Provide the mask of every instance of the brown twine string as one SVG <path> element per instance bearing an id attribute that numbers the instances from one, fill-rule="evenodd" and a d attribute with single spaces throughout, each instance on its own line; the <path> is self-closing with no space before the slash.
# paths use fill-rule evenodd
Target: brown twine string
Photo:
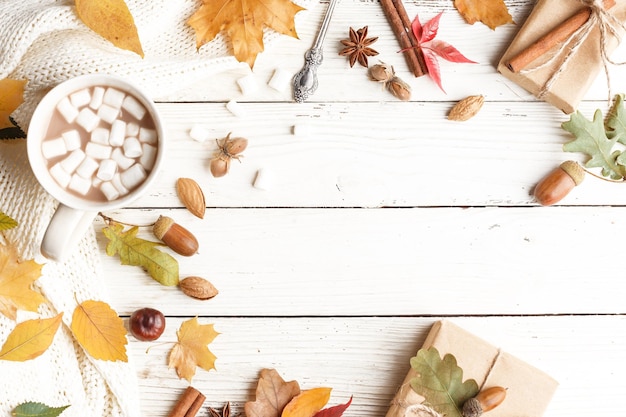
<path id="1" fill-rule="evenodd" d="M 588 37 L 591 32 L 596 25 L 599 27 L 600 35 L 600 53 L 607 82 L 608 88 L 608 100 L 610 101 L 612 96 L 611 87 L 611 80 L 609 72 L 608 64 L 617 65 L 625 65 L 626 62 L 614 62 L 608 55 L 607 50 L 608 36 L 612 35 L 615 39 L 622 40 L 618 30 L 626 31 L 626 26 L 605 9 L 604 5 L 602 0 L 577 0 L 591 9 L 590 18 L 567 39 L 563 43 L 559 49 L 545 62 L 537 66 L 519 72 L 527 73 L 539 70 L 553 64 L 565 51 L 568 51 L 562 61 L 560 66 L 553 72 L 536 96 L 541 99 L 548 93 L 554 84 L 565 70 L 570 60 Z"/>

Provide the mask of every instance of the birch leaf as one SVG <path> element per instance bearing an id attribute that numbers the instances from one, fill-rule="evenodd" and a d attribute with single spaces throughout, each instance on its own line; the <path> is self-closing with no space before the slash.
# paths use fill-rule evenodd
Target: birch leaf
<path id="1" fill-rule="evenodd" d="M 11 415 L 15 417 L 56 417 L 60 415 L 63 411 L 69 407 L 69 405 L 60 407 L 51 407 L 46 405 L 42 403 L 34 402 L 27 402 L 17 406 L 13 411 Z"/>
<path id="2" fill-rule="evenodd" d="M 311 417 L 323 408 L 328 402 L 330 398 L 331 388 L 321 387 L 323 388 L 316 388 L 303 391 L 289 402 L 284 408 L 282 413 L 282 417 Z"/>
<path id="3" fill-rule="evenodd" d="M 17 226 L 19 224 L 15 220 L 1 211 L 0 212 L 0 231 L 8 230 L 13 228 Z"/>
<path id="4" fill-rule="evenodd" d="M 473 378 L 463 382 L 463 370 L 457 365 L 456 358 L 450 354 L 446 354 L 442 360 L 436 348 L 420 349 L 415 357 L 410 360 L 411 367 L 417 372 L 417 376 L 409 381 L 413 390 L 425 398 L 425 403 L 446 417 L 462 417 L 462 406 L 466 400 L 475 396 L 480 391 L 476 382 Z"/>
<path id="5" fill-rule="evenodd" d="M 16 249 L 12 246 L 0 245 L 0 312 L 10 319 L 15 320 L 17 311 L 19 309 L 36 312 L 39 306 L 44 300 L 43 296 L 39 293 L 31 289 L 32 284 L 41 276 L 42 265 L 38 264 L 33 260 L 19 262 Z"/>
<path id="6" fill-rule="evenodd" d="M 18 361 L 21 362 L 36 358 L 45 352 L 51 344 L 58 329 L 61 323 L 62 313 L 55 317 L 44 319 L 37 319 L 29 320 L 19 323 L 10 334 L 0 350 L 0 360 Z"/>
<path id="7" fill-rule="evenodd" d="M 249 401 L 245 403 L 245 415 L 248 417 L 280 417 L 285 406 L 296 396 L 301 393 L 298 381 L 285 382 L 275 369 L 263 369 L 260 373 L 260 377 L 257 384 L 255 401 Z"/>
<path id="8" fill-rule="evenodd" d="M 89 28 L 110 42 L 116 47 L 134 52 L 144 58 L 144 55 L 134 19 L 124 0 L 75 0 L 77 15 Z"/>
<path id="9" fill-rule="evenodd" d="M 109 240 L 106 249 L 107 256 L 119 255 L 122 265 L 130 265 L 143 267 L 149 274 L 154 279 L 163 285 L 170 286 L 176 286 L 179 282 L 179 272 L 178 263 L 176 259 L 170 255 L 157 249 L 161 244 L 136 237 L 138 231 L 138 227 L 133 227 L 124 232 L 122 224 L 112 222 L 108 227 L 103 228 L 103 233 Z"/>
<path id="10" fill-rule="evenodd" d="M 87 352 L 94 358 L 109 361 L 119 361 L 127 362 L 126 346 L 127 342 L 126 335 L 126 330 L 122 320 L 112 308 L 105 302 L 91 300 L 87 300 L 76 307 L 72 318 L 71 329 L 76 339 Z"/>
<path id="11" fill-rule="evenodd" d="M 15 127 L 10 118 L 11 114 L 23 103 L 23 98 L 24 88 L 27 81 L 25 80 L 2 79 L 0 82 L 0 129 Z"/>
<path id="12" fill-rule="evenodd" d="M 182 323 L 177 333 L 178 341 L 172 349 L 170 353 L 168 367 L 176 369 L 179 378 L 185 378 L 190 382 L 195 373 L 197 367 L 207 370 L 214 369 L 214 364 L 216 357 L 208 348 L 208 344 L 210 344 L 219 333 L 214 330 L 213 324 L 202 325 L 198 323 L 197 317 Z"/>
<path id="13" fill-rule="evenodd" d="M 187 24 L 193 28 L 196 34 L 196 44 L 197 48 L 214 39 L 219 32 L 224 30 L 232 42 L 234 55 L 238 61 L 247 63 L 252 68 L 258 54 L 264 50 L 263 39 L 263 27 L 265 26 L 274 30 L 278 33 L 298 38 L 296 31 L 294 18 L 295 14 L 304 9 L 288 0 L 203 0 L 202 6 L 192 15 Z"/>
<path id="14" fill-rule="evenodd" d="M 455 0 L 454 5 L 467 23 L 472 24 L 479 22 L 483 23 L 493 30 L 497 27 L 509 23 L 514 23 L 512 18 L 503 0 Z"/>

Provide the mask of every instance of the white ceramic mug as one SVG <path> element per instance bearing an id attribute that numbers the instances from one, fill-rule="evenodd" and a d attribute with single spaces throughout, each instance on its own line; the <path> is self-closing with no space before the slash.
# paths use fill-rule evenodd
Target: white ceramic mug
<path id="1" fill-rule="evenodd" d="M 165 147 L 164 127 L 154 104 L 145 93 L 127 81 L 117 77 L 101 74 L 91 74 L 76 77 L 59 84 L 48 92 L 38 105 L 32 117 L 27 134 L 27 147 L 29 162 L 36 177 L 45 190 L 57 200 L 59 204 L 49 224 L 41 244 L 41 254 L 49 259 L 61 261 L 75 248 L 78 242 L 82 239 L 95 218 L 98 212 L 120 208 L 126 206 L 144 194 L 154 182 L 163 160 Z M 93 86 L 111 87 L 131 95 L 141 103 L 153 121 L 157 137 L 157 154 L 152 167 L 144 181 L 128 193 L 110 201 L 95 201 L 84 198 L 60 186 L 50 173 L 47 160 L 42 153 L 42 142 L 46 137 L 51 118 L 59 102 L 73 93 Z"/>

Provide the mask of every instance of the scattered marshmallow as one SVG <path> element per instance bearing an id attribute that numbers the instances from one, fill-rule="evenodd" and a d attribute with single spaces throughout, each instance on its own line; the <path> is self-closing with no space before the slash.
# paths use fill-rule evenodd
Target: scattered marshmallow
<path id="1" fill-rule="evenodd" d="M 140 141 L 144 143 L 155 144 L 157 143 L 157 135 L 156 130 L 147 128 L 141 127 L 139 131 L 139 137 L 138 135 L 139 141 Z"/>
<path id="2" fill-rule="evenodd" d="M 80 148 L 82 143 L 80 135 L 77 130 L 71 130 L 65 132 L 61 135 L 64 141 L 67 150 L 72 151 Z"/>
<path id="3" fill-rule="evenodd" d="M 117 172 L 114 176 L 111 182 L 114 186 L 121 196 L 128 194 L 129 190 L 122 184 L 121 180 L 121 176 L 119 172 Z"/>
<path id="4" fill-rule="evenodd" d="M 253 186 L 258 189 L 267 191 L 267 190 L 271 189 L 272 180 L 272 176 L 270 172 L 269 173 L 267 169 L 263 168 L 257 171 Z"/>
<path id="5" fill-rule="evenodd" d="M 63 188 L 67 188 L 70 182 L 71 178 L 71 174 L 67 173 L 63 168 L 60 162 L 51 167 L 49 171 L 51 175 L 58 184 Z"/>
<path id="6" fill-rule="evenodd" d="M 95 159 L 100 160 L 109 159 L 111 155 L 112 151 L 112 147 L 106 145 L 90 142 L 86 144 L 85 152 L 87 155 Z"/>
<path id="7" fill-rule="evenodd" d="M 100 189 L 107 199 L 107 200 L 111 201 L 116 199 L 120 197 L 120 193 L 119 192 L 111 182 L 102 182 L 99 187 Z"/>
<path id="8" fill-rule="evenodd" d="M 73 123 L 76 119 L 79 114 L 78 109 L 73 106 L 70 101 L 68 97 L 66 97 L 59 101 L 56 107 L 61 116 L 65 119 L 67 123 Z"/>
<path id="9" fill-rule="evenodd" d="M 96 171 L 99 167 L 99 163 L 92 158 L 87 156 L 76 169 L 76 174 L 84 178 L 91 178 Z"/>
<path id="10" fill-rule="evenodd" d="M 58 138 L 54 139 L 48 140 L 43 141 L 41 145 L 41 149 L 43 156 L 47 159 L 49 159 L 66 154 L 67 150 L 66 144 L 63 138 Z"/>
<path id="11" fill-rule="evenodd" d="M 124 142 L 126 135 L 126 123 L 122 120 L 115 120 L 111 126 L 110 134 L 108 139 L 108 143 L 112 146 L 122 146 Z"/>
<path id="12" fill-rule="evenodd" d="M 139 160 L 140 164 L 147 170 L 151 170 L 156 160 L 157 152 L 157 147 L 151 145 L 146 143 L 142 144 L 142 154 Z"/>
<path id="13" fill-rule="evenodd" d="M 60 163 L 63 168 L 67 173 L 71 174 L 75 171 L 85 158 L 85 153 L 80 149 L 79 149 L 73 151 L 64 159 Z"/>
<path id="14" fill-rule="evenodd" d="M 147 174 L 145 170 L 141 164 L 137 163 L 131 167 L 120 174 L 120 178 L 121 182 L 127 189 L 132 190 L 141 183 L 147 178 Z"/>
<path id="15" fill-rule="evenodd" d="M 94 113 L 91 109 L 87 108 L 83 108 L 78 114 L 76 118 L 76 123 L 82 127 L 88 132 L 93 131 L 97 127 L 100 122 L 100 117 Z"/>
<path id="16" fill-rule="evenodd" d="M 243 117 L 247 113 L 243 107 L 238 102 L 234 100 L 229 100 L 231 101 L 227 102 L 226 107 L 232 114 L 238 117 Z"/>
<path id="17" fill-rule="evenodd" d="M 126 95 L 123 91 L 118 90 L 110 87 L 106 89 L 103 98 L 103 103 L 108 105 L 118 110 L 121 108 L 123 102 Z"/>
<path id="18" fill-rule="evenodd" d="M 97 172 L 96 177 L 104 181 L 108 181 L 112 180 L 116 172 L 117 164 L 115 160 L 110 159 L 106 159 L 101 161 Z"/>
<path id="19" fill-rule="evenodd" d="M 74 173 L 71 178 L 68 188 L 82 195 L 86 195 L 89 191 L 92 185 L 91 179 L 86 179 Z"/>
<path id="20" fill-rule="evenodd" d="M 131 158 L 126 157 L 123 152 L 122 148 L 117 147 L 112 151 L 111 158 L 111 159 L 115 160 L 118 166 L 121 170 L 125 170 L 127 169 L 135 163 L 135 160 Z"/>
<path id="21" fill-rule="evenodd" d="M 209 139 L 211 135 L 210 130 L 200 125 L 195 124 L 197 125 L 192 126 L 192 127 L 189 132 L 189 136 L 194 140 L 201 143 L 204 142 Z"/>
<path id="22" fill-rule="evenodd" d="M 135 119 L 140 120 L 145 116 L 147 109 L 134 97 L 129 95 L 124 98 L 121 106 L 125 110 L 132 115 Z"/>
<path id="23" fill-rule="evenodd" d="M 124 140 L 123 148 L 125 156 L 129 158 L 134 158 L 138 157 L 142 155 L 142 149 L 141 144 L 138 139 L 133 137 L 129 137 Z"/>
<path id="24" fill-rule="evenodd" d="M 88 106 L 94 110 L 97 110 L 103 103 L 103 98 L 105 90 L 105 88 L 103 87 L 94 87 L 91 100 Z"/>
<path id="25" fill-rule="evenodd" d="M 79 108 L 88 104 L 91 102 L 91 96 L 88 89 L 82 89 L 70 95 L 70 102 L 74 107 Z"/>
<path id="26" fill-rule="evenodd" d="M 247 75 L 236 80 L 241 90 L 244 95 L 251 94 L 257 91 L 259 88 L 255 75 L 251 73 Z"/>
<path id="27" fill-rule="evenodd" d="M 292 74 L 287 71 L 280 68 L 276 68 L 271 78 L 268 83 L 268 86 L 276 90 L 276 91 L 283 92 L 290 84 L 293 77 Z"/>
<path id="28" fill-rule="evenodd" d="M 101 127 L 96 127 L 91 133 L 91 134 L 90 138 L 91 142 L 100 144 L 104 145 L 108 145 L 109 143 L 109 139 L 110 133 L 108 129 Z"/>
<path id="29" fill-rule="evenodd" d="M 96 115 L 106 122 L 110 124 L 114 122 L 113 121 L 117 119 L 119 113 L 119 109 L 113 107 L 106 104 L 103 104 L 98 110 Z"/>
<path id="30" fill-rule="evenodd" d="M 300 123 L 293 126 L 293 135 L 296 136 L 305 137 L 309 137 L 311 133 L 311 129 L 310 125 L 301 123 Z"/>

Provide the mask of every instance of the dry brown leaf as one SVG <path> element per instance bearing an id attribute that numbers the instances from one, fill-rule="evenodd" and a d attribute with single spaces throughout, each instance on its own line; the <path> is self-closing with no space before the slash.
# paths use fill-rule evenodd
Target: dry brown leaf
<path id="1" fill-rule="evenodd" d="M 42 265 L 38 264 L 32 260 L 21 262 L 18 261 L 16 248 L 10 246 L 0 245 L 0 313 L 13 320 L 16 320 L 16 313 L 18 309 L 36 312 L 39 306 L 44 300 L 43 296 L 39 293 L 31 289 L 31 285 L 41 276 Z"/>
<path id="2" fill-rule="evenodd" d="M 179 198 L 186 208 L 194 215 L 202 219 L 204 217 L 206 206 L 204 193 L 199 185 L 195 180 L 188 178 L 180 178 L 177 180 L 176 187 L 177 193 Z"/>
<path id="3" fill-rule="evenodd" d="M 331 388 L 322 387 L 303 391 L 289 402 L 284 409 L 281 417 L 311 417 L 323 408 L 328 402 L 330 398 Z"/>
<path id="4" fill-rule="evenodd" d="M 122 361 L 127 362 L 126 345 L 127 344 L 126 333 L 127 333 L 122 320 L 112 308 L 106 303 L 101 301 L 87 300 L 76 307 L 72 318 L 71 329 L 76 339 L 81 345 L 93 358 L 110 361 Z"/>
<path id="5" fill-rule="evenodd" d="M 61 323 L 62 313 L 55 317 L 44 319 L 38 319 L 28 320 L 18 324 L 10 334 L 0 350 L 0 360 L 20 361 L 24 361 L 36 358 L 45 352 L 51 344 L 58 329 Z"/>
<path id="6" fill-rule="evenodd" d="M 172 349 L 170 353 L 168 367 L 176 369 L 179 378 L 186 378 L 190 383 L 192 378 L 195 374 L 196 366 L 206 370 L 214 369 L 214 365 L 216 357 L 207 347 L 219 333 L 214 330 L 213 324 L 204 325 L 200 325 L 196 317 L 182 323 L 177 333 L 178 341 Z"/>
<path id="7" fill-rule="evenodd" d="M 24 88 L 27 82 L 26 80 L 1 79 L 0 82 L 0 129 L 9 128 L 14 127 L 14 126 L 10 119 L 11 114 L 22 104 L 23 98 Z"/>
<path id="8" fill-rule="evenodd" d="M 275 369 L 262 369 L 260 373 L 260 377 L 257 384 L 255 401 L 249 401 L 245 403 L 245 415 L 248 417 L 280 417 L 285 406 L 296 396 L 301 393 L 298 381 L 285 382 Z"/>
<path id="9" fill-rule="evenodd" d="M 478 21 L 483 23 L 493 30 L 497 27 L 509 23 L 514 23 L 503 0 L 455 0 L 454 5 L 460 13 L 469 24 L 473 24 Z"/>
<path id="10" fill-rule="evenodd" d="M 112 43 L 116 47 L 134 52 L 144 57 L 143 51 L 133 17 L 124 0 L 76 0 L 76 9 L 78 17 L 92 30 Z"/>
<path id="11" fill-rule="evenodd" d="M 263 41 L 263 26 L 266 26 L 282 34 L 298 38 L 295 27 L 294 17 L 296 13 L 304 9 L 288 0 L 203 0 L 203 4 L 191 17 L 187 22 L 195 31 L 197 48 L 214 39 L 220 31 L 225 30 L 232 44 L 234 55 L 238 61 L 247 63 L 252 68 L 258 54 L 264 50 Z"/>

